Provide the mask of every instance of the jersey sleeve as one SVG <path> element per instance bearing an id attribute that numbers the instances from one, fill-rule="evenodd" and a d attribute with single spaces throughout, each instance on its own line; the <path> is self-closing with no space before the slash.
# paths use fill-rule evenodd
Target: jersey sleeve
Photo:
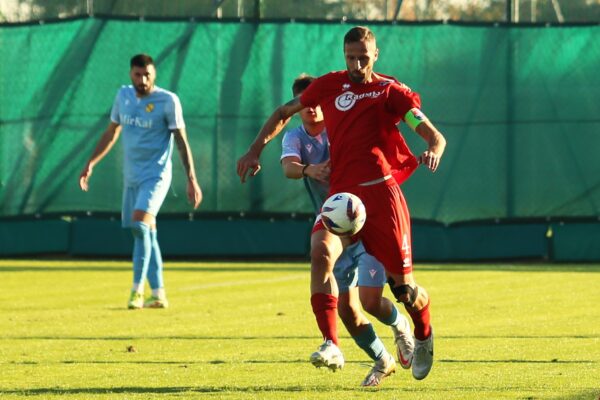
<path id="1" fill-rule="evenodd" d="M 281 160 L 286 157 L 298 157 L 302 162 L 301 151 L 301 144 L 300 140 L 297 135 L 294 135 L 292 130 L 285 133 L 285 134 L 282 140 L 282 153 L 280 159 Z"/>
<path id="2" fill-rule="evenodd" d="M 323 91 L 323 77 L 320 77 L 311 82 L 309 86 L 304 90 L 300 97 L 300 102 L 303 106 L 308 107 L 315 107 L 319 105 Z"/>
<path id="3" fill-rule="evenodd" d="M 120 124 L 120 111 L 119 104 L 120 96 L 122 89 L 117 92 L 117 94 L 114 100 L 111 111 L 110 116 L 111 121 L 115 123 Z"/>
<path id="4" fill-rule="evenodd" d="M 386 105 L 387 109 L 399 120 L 403 120 L 407 112 L 413 108 L 420 109 L 421 105 L 421 102 L 419 94 L 414 92 L 407 86 L 400 83 L 396 82 L 390 85 L 389 93 Z"/>
<path id="5" fill-rule="evenodd" d="M 167 102 L 165 109 L 166 118 L 168 127 L 170 130 L 179 129 L 185 128 L 185 126 L 181 104 L 178 96 L 173 94 L 170 98 L 170 101 Z"/>

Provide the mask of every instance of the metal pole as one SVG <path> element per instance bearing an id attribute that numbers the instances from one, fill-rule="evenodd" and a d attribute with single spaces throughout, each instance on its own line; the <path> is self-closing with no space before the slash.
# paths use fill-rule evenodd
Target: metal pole
<path id="1" fill-rule="evenodd" d="M 563 23 L 564 22 L 564 18 L 562 13 L 561 10 L 560 5 L 558 2 L 558 0 L 552 0 L 552 4 L 558 21 L 559 23 Z"/>
<path id="2" fill-rule="evenodd" d="M 519 0 L 514 0 L 515 4 L 514 5 L 514 22 L 517 23 L 519 22 L 520 11 L 519 8 L 520 4 Z"/>
<path id="3" fill-rule="evenodd" d="M 94 11 L 94 1 L 92 0 L 87 0 L 86 6 L 87 8 L 87 14 L 89 17 L 93 17 Z"/>
<path id="4" fill-rule="evenodd" d="M 397 20 L 399 13 L 400 12 L 403 0 L 398 0 L 396 8 L 392 19 L 393 21 Z"/>
<path id="5" fill-rule="evenodd" d="M 531 22 L 536 22 L 537 18 L 537 0 L 531 0 Z"/>
<path id="6" fill-rule="evenodd" d="M 254 17 L 257 21 L 260 20 L 261 16 L 260 14 L 262 13 L 260 12 L 261 6 L 261 0 L 255 0 L 255 4 Z"/>
<path id="7" fill-rule="evenodd" d="M 506 20 L 508 23 L 512 23 L 513 22 L 512 7 L 512 1 L 514 0 L 506 0 Z"/>
<path id="8" fill-rule="evenodd" d="M 213 14 L 217 19 L 221 19 L 222 17 L 222 11 L 221 7 L 225 0 L 213 0 L 214 7 Z"/>

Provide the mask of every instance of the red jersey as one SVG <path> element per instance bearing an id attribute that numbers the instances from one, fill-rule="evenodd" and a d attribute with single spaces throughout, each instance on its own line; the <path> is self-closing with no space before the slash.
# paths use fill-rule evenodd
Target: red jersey
<path id="1" fill-rule="evenodd" d="M 347 71 L 338 71 L 326 74 L 313 81 L 301 96 L 300 101 L 302 105 L 309 107 L 321 106 L 330 143 L 331 170 L 330 183 L 330 192 L 334 193 L 358 184 L 378 179 L 392 174 L 400 184 L 414 171 L 418 164 L 396 126 L 411 108 L 420 108 L 420 96 L 393 78 L 377 74 L 381 78 L 369 83 L 354 83 L 349 79 Z"/>

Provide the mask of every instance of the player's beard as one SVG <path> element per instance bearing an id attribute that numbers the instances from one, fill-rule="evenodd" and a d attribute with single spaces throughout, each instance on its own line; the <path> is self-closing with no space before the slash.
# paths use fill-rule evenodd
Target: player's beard
<path id="1" fill-rule="evenodd" d="M 352 82 L 357 83 L 365 83 L 366 79 L 366 75 L 361 73 L 358 71 L 349 71 L 349 77 Z"/>
<path id="2" fill-rule="evenodd" d="M 142 85 L 136 85 L 134 86 L 137 93 L 142 96 L 148 95 L 152 90 L 153 86 L 151 85 L 146 86 Z"/>

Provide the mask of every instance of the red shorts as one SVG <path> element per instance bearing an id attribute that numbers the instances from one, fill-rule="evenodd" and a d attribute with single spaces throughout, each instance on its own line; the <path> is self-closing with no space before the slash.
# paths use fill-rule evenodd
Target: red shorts
<path id="1" fill-rule="evenodd" d="M 404 275 L 412 272 L 411 230 L 410 225 L 410 215 L 403 195 L 399 186 L 393 178 L 380 183 L 367 186 L 357 186 L 344 190 L 358 196 L 365 205 L 367 217 L 365 224 L 361 230 L 356 236 L 362 241 L 367 251 L 384 265 L 386 271 Z M 312 231 L 314 232 L 325 228 L 318 217 Z"/>

